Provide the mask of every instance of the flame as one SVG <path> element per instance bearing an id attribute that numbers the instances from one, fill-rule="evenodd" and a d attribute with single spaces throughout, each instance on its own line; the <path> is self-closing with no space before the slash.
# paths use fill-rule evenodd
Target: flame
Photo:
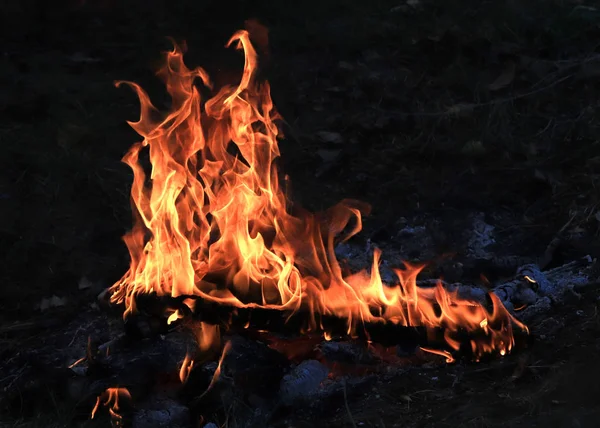
<path id="1" fill-rule="evenodd" d="M 95 405 L 91 413 L 91 419 L 94 419 L 95 415 L 101 404 L 106 407 L 109 407 L 109 412 L 113 420 L 122 421 L 122 417 L 119 413 L 120 408 L 119 405 L 119 399 L 124 397 L 131 401 L 131 396 L 127 388 L 117 387 L 112 387 L 114 388 L 109 388 L 102 394 L 97 398 Z"/>
<path id="2" fill-rule="evenodd" d="M 186 355 L 182 363 L 179 374 L 179 377 L 182 383 L 185 383 L 187 380 L 194 365 L 194 361 L 189 354 L 186 354 Z"/>
<path id="3" fill-rule="evenodd" d="M 422 351 L 441 356 L 445 358 L 447 363 L 451 363 L 455 361 L 454 356 L 453 358 L 452 354 L 447 351 L 443 350 L 439 350 L 423 347 L 419 347 Z"/>
<path id="4" fill-rule="evenodd" d="M 195 399 L 197 400 L 202 399 L 213 387 L 218 380 L 221 374 L 223 361 L 227 354 L 231 348 L 231 342 L 228 341 L 223 348 L 221 355 L 219 359 L 217 367 L 207 388 L 200 396 Z"/>
<path id="5" fill-rule="evenodd" d="M 205 352 L 211 349 L 220 348 L 220 331 L 219 326 L 214 325 L 203 322 L 200 322 L 195 329 L 196 337 L 200 352 Z"/>
<path id="6" fill-rule="evenodd" d="M 169 325 L 176 321 L 177 320 L 183 318 L 183 315 L 179 313 L 179 310 L 176 310 L 172 313 L 171 313 L 167 319 L 167 325 Z"/>
<path id="7" fill-rule="evenodd" d="M 80 358 L 68 366 L 69 369 L 71 369 L 75 367 L 83 362 L 87 360 L 87 357 L 82 357 Z"/>
<path id="8" fill-rule="evenodd" d="M 510 314 L 493 294 L 491 312 L 479 303 L 464 300 L 439 285 L 432 288 L 418 288 L 416 279 L 423 266 L 405 264 L 405 270 L 396 270 L 397 282 L 390 285 L 383 284 L 378 267 L 381 253 L 376 249 L 371 269 L 345 276 L 333 252 L 338 240 L 347 240 L 361 230 L 361 217 L 369 210 L 366 204 L 344 200 L 323 213 L 312 214 L 291 206 L 288 196 L 280 184 L 276 161 L 280 154 L 277 141 L 280 135 L 275 123 L 280 118 L 273 106 L 268 83 L 256 82 L 257 56 L 247 31 L 237 31 L 226 45 L 243 51 L 245 60 L 242 78 L 237 86 L 226 86 L 207 99 L 202 98 L 197 81 L 212 91 L 211 79 L 202 68 L 189 69 L 183 62 L 183 50 L 177 46 L 166 54 L 165 64 L 159 72 L 172 99 L 171 110 L 161 118 L 145 91 L 135 83 L 124 82 L 136 92 L 142 106 L 139 121 L 128 123 L 144 140 L 133 145 L 122 160 L 132 168 L 134 175 L 131 198 L 135 218 L 133 229 L 123 238 L 131 255 L 130 269 L 111 289 L 111 302 L 126 304 L 125 317 L 135 310 L 135 296 L 141 293 L 195 297 L 237 307 L 261 307 L 289 312 L 304 311 L 309 315 L 311 329 L 318 330 L 317 314 L 345 318 L 350 335 L 364 322 L 388 322 L 408 326 L 443 327 L 448 346 L 456 351 L 460 346 L 458 331 L 483 331 L 471 345 L 476 358 L 488 352 L 509 352 L 514 344 L 513 325 L 526 328 Z M 142 165 L 144 156 L 149 156 L 151 170 L 148 175 Z M 171 322 L 180 316 L 176 311 L 168 318 Z M 207 335 L 203 341 L 214 341 L 216 337 Z"/>

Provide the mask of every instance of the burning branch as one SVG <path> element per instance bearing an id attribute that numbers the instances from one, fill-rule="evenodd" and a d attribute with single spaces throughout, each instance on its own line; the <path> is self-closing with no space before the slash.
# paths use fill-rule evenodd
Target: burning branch
<path id="1" fill-rule="evenodd" d="M 182 321 L 190 318 L 208 325 L 218 326 L 228 333 L 259 337 L 266 331 L 273 334 L 294 335 L 303 332 L 311 331 L 324 337 L 378 343 L 384 346 L 401 345 L 437 349 L 449 360 L 462 356 L 478 360 L 486 353 L 507 354 L 517 342 L 506 343 L 494 342 L 502 340 L 503 336 L 494 335 L 494 331 L 510 331 L 512 339 L 523 343 L 527 334 L 526 328 L 517 328 L 513 334 L 512 325 L 500 325 L 501 319 L 495 319 L 492 315 L 489 321 L 481 322 L 478 329 L 466 329 L 447 327 L 442 325 L 433 327 L 419 326 L 409 326 L 381 321 L 371 321 L 362 323 L 349 331 L 346 319 L 331 315 L 319 315 L 315 320 L 302 311 L 290 312 L 258 307 L 242 308 L 193 297 L 194 311 L 190 310 L 184 302 L 189 302 L 192 298 L 184 295 L 177 298 L 149 294 L 137 296 L 136 301 L 137 312 L 128 317 L 125 323 L 129 336 L 142 338 L 164 333 L 168 331 L 169 325 L 164 314 L 175 308 L 186 315 Z M 318 327 L 310 327 L 313 320 Z M 493 298 L 492 302 L 498 305 L 498 300 Z M 486 352 L 480 352 L 485 346 Z M 178 324 L 171 324 L 172 329 Z"/>

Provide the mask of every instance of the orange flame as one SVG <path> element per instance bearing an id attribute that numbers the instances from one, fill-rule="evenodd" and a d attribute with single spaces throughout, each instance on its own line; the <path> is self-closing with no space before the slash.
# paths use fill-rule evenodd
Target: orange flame
<path id="1" fill-rule="evenodd" d="M 186 382 L 194 365 L 194 361 L 189 354 L 186 354 L 186 355 L 182 363 L 179 374 L 179 377 L 182 383 Z"/>
<path id="2" fill-rule="evenodd" d="M 384 285 L 378 270 L 380 251 L 375 251 L 372 269 L 344 276 L 334 253 L 336 242 L 343 232 L 346 240 L 360 231 L 362 215 L 369 211 L 367 205 L 354 201 L 343 201 L 320 215 L 289 208 L 289 201 L 279 182 L 279 174 L 275 161 L 280 156 L 277 139 L 280 135 L 274 122 L 279 118 L 273 107 L 268 83 L 256 82 L 257 56 L 246 31 L 237 31 L 227 44 L 245 52 L 245 66 L 238 86 L 226 86 L 208 100 L 202 99 L 196 80 L 211 90 L 210 76 L 201 68 L 190 69 L 183 63 L 183 51 L 178 47 L 166 54 L 166 64 L 159 72 L 172 99 L 172 110 L 161 119 L 145 91 L 135 83 L 127 83 L 138 95 L 141 105 L 140 120 L 128 123 L 144 138 L 142 142 L 134 144 L 122 160 L 132 168 L 134 174 L 131 197 L 135 219 L 134 227 L 124 238 L 131 256 L 130 269 L 112 288 L 111 302 L 126 304 L 125 316 L 135 310 L 134 297 L 141 293 L 177 296 L 187 295 L 239 307 L 260 307 L 284 310 L 291 313 L 301 310 L 310 315 L 312 330 L 319 330 L 315 314 L 332 315 L 346 319 L 349 334 L 365 321 L 389 322 L 407 326 L 444 327 L 447 344 L 455 351 L 461 345 L 456 338 L 458 330 L 485 331 L 471 344 L 476 358 L 490 351 L 509 352 L 514 344 L 512 323 L 523 327 L 492 294 L 492 312 L 478 303 L 464 300 L 441 286 L 420 289 L 415 281 L 423 266 L 406 265 L 406 269 L 396 271 L 398 281 L 390 286 Z M 148 176 L 140 160 L 147 150 L 152 167 Z M 179 315 L 174 313 L 168 318 L 173 322 Z"/>
<path id="3" fill-rule="evenodd" d="M 176 321 L 177 320 L 183 318 L 183 315 L 179 313 L 179 310 L 176 310 L 172 313 L 171 313 L 167 319 L 167 324 L 169 325 Z"/>
<path id="4" fill-rule="evenodd" d="M 131 396 L 127 388 L 115 387 L 113 388 L 109 388 L 102 394 L 97 398 L 95 405 L 91 413 L 91 419 L 94 419 L 95 415 L 101 404 L 106 407 L 109 407 L 109 412 L 112 418 L 116 420 L 122 420 L 122 417 L 119 413 L 120 408 L 119 405 L 119 399 L 124 397 L 131 401 Z"/>
<path id="5" fill-rule="evenodd" d="M 80 358 L 68 366 L 69 369 L 71 369 L 75 367 L 83 362 L 87 360 L 87 357 L 83 357 L 81 358 Z"/>
<path id="6" fill-rule="evenodd" d="M 438 350 L 424 347 L 420 347 L 420 349 L 426 352 L 444 357 L 445 358 L 447 363 L 451 363 L 455 361 L 455 360 L 451 354 L 447 351 L 442 350 Z"/>
<path id="7" fill-rule="evenodd" d="M 211 349 L 220 348 L 220 330 L 218 326 L 209 324 L 201 321 L 195 330 L 197 342 L 198 343 L 200 352 L 205 352 Z"/>
<path id="8" fill-rule="evenodd" d="M 216 369 L 214 373 L 210 383 L 206 390 L 196 399 L 199 400 L 207 394 L 213 387 L 218 380 L 221 374 L 222 366 L 224 359 L 231 348 L 231 342 L 227 342 L 224 347 L 222 352 Z"/>

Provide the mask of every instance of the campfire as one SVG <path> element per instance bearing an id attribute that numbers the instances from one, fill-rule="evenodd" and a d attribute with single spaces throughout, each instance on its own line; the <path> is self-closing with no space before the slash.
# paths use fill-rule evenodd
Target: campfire
<path id="1" fill-rule="evenodd" d="M 493 229 L 509 223 L 495 212 L 462 211 L 459 223 L 452 212 L 449 221 L 425 210 L 385 225 L 387 239 L 362 227 L 371 207 L 364 202 L 346 199 L 318 213 L 300 207 L 291 193 L 291 179 L 282 171 L 280 145 L 291 144 L 281 132 L 290 128 L 274 107 L 262 60 L 269 56 L 267 30 L 255 22 L 233 35 L 226 45 L 239 60 L 239 74 L 224 84 L 222 75 L 212 76 L 201 68 L 189 68 L 184 61 L 185 46 L 174 44 L 158 73 L 171 99 L 160 110 L 137 83 L 117 82 L 134 90 L 140 100 L 141 115 L 131 126 L 141 136 L 122 159 L 134 171 L 130 197 L 134 227 L 123 237 L 131 258 L 129 268 L 112 286 L 104 278 L 82 277 L 76 296 L 89 306 L 67 305 L 74 310 L 67 319 L 62 310 L 47 307 L 65 305 L 66 297 L 40 303 L 41 319 L 54 321 L 54 332 L 42 322 L 5 326 L 3 339 L 21 329 L 42 328 L 26 347 L 18 343 L 0 367 L 4 393 L 0 405 L 15 415 L 37 415 L 42 408 L 57 414 L 56 402 L 72 402 L 74 419 L 82 421 L 90 418 L 126 427 L 260 427 L 319 426 L 333 420 L 376 426 L 383 411 L 394 423 L 426 423 L 430 406 L 446 403 L 438 412 L 453 422 L 456 414 L 446 412 L 456 402 L 431 398 L 440 395 L 488 401 L 501 382 L 507 397 L 518 379 L 524 379 L 551 361 L 562 361 L 563 353 L 542 360 L 561 340 L 556 335 L 560 327 L 582 317 L 584 304 L 595 314 L 595 300 L 581 297 L 597 285 L 598 265 L 588 256 L 575 258 L 556 249 L 568 240 L 576 221 L 572 217 L 553 237 L 539 258 L 513 251 Z M 439 241 L 456 246 L 456 254 L 440 257 L 437 233 L 448 234 Z M 315 134 L 323 144 L 340 144 L 342 137 L 328 143 L 321 134 L 336 134 L 319 127 Z M 322 189 L 305 189 L 304 198 Z M 316 174 L 312 179 L 328 180 Z"/>
<path id="2" fill-rule="evenodd" d="M 362 343 L 365 348 L 380 349 L 408 341 L 424 352 L 443 356 L 448 363 L 465 356 L 477 361 L 488 355 L 505 356 L 515 347 L 515 333 L 527 334 L 527 327 L 516 319 L 493 291 L 478 299 L 438 281 L 419 284 L 418 277 L 424 266 L 399 261 L 394 283 L 383 283 L 379 268 L 381 252 L 375 248 L 371 268 L 353 271 L 336 257 L 336 247 L 359 233 L 369 205 L 346 199 L 322 213 L 311 213 L 295 205 L 287 187 L 288 176 L 282 176 L 276 164 L 280 154 L 278 143 L 282 136 L 268 83 L 257 79 L 259 57 L 248 31 L 237 31 L 227 44 L 244 53 L 245 64 L 239 84 L 214 90 L 210 77 L 202 68 L 188 69 L 183 60 L 184 48 L 175 45 L 159 72 L 172 101 L 170 111 L 161 114 L 141 87 L 132 82 L 117 82 L 132 87 L 141 103 L 140 120 L 129 124 L 144 140 L 133 145 L 122 160 L 134 171 L 131 195 L 135 226 L 124 238 L 132 260 L 128 272 L 108 290 L 111 304 L 122 305 L 128 333 L 144 337 L 176 329 L 180 324 L 194 331 L 199 352 L 187 353 L 179 368 L 179 382 L 188 383 L 202 359 L 216 351 L 222 356 L 205 391 L 195 391 L 197 401 L 211 389 L 219 377 L 223 360 L 233 344 L 221 340 L 224 335 L 240 334 L 266 341 L 269 347 L 313 371 L 327 366 L 306 357 L 318 343 Z M 118 398 L 132 399 L 127 389 L 113 387 L 96 401 L 93 416 L 101 405 L 112 406 L 110 413 L 118 419 Z M 323 375 L 336 376 L 333 365 Z M 147 157 L 151 168 L 144 165 Z"/>
<path id="3" fill-rule="evenodd" d="M 277 311 L 283 319 L 301 315 L 306 321 L 306 331 L 332 336 L 322 320 L 332 318 L 343 320 L 345 335 L 355 338 L 366 324 L 387 323 L 403 326 L 443 330 L 447 353 L 461 349 L 460 332 L 473 336 L 469 344 L 475 358 L 494 352 L 504 355 L 514 346 L 513 325 L 526 330 L 506 309 L 494 294 L 490 293 L 491 309 L 445 290 L 441 283 L 427 288 L 417 286 L 417 278 L 422 267 L 405 263 L 396 271 L 397 281 L 392 284 L 383 284 L 378 268 L 380 253 L 376 250 L 370 271 L 347 272 L 336 258 L 334 246 L 349 239 L 361 230 L 361 218 L 369 208 L 360 202 L 345 200 L 323 213 L 313 214 L 294 205 L 282 184 L 277 166 L 279 131 L 276 124 L 279 117 L 271 101 L 269 83 L 256 81 L 257 54 L 246 31 L 239 31 L 227 42 L 243 52 L 245 59 L 243 75 L 238 85 L 224 87 L 211 97 L 204 100 L 196 83 L 212 89 L 210 78 L 202 68 L 190 69 L 184 64 L 182 48 L 177 47 L 166 55 L 166 63 L 159 73 L 172 99 L 171 111 L 160 118 L 146 93 L 135 83 L 126 83 L 137 92 L 141 105 L 140 121 L 129 124 L 144 138 L 142 142 L 134 145 L 123 159 L 134 171 L 131 198 L 135 215 L 135 226 L 124 238 L 131 256 L 131 265 L 127 273 L 110 289 L 112 302 L 125 305 L 125 318 L 136 312 L 140 296 L 168 297 L 182 303 L 177 307 L 166 307 L 164 315 L 170 325 L 188 313 L 203 312 L 197 306 L 213 304 L 236 309 Z M 145 171 L 140 158 L 147 149 L 152 171 Z"/>
<path id="4" fill-rule="evenodd" d="M 469 1 L 442 8 L 428 1 L 338 3 L 334 2 L 128 2 L 71 0 L 58 4 L 35 2 L 5 8 L 6 24 L 0 79 L 10 84 L 1 95 L 3 156 L 1 241 L 5 254 L 0 342 L 0 426 L 115 426 L 131 428 L 224 428 L 530 426 L 597 426 L 600 409 L 594 399 L 600 392 L 593 356 L 600 348 L 600 200 L 598 196 L 600 123 L 594 96 L 599 67 L 597 9 L 564 1 L 551 10 L 527 1 L 510 6 Z"/>
<path id="5" fill-rule="evenodd" d="M 131 197 L 135 226 L 124 238 L 131 257 L 130 269 L 108 290 L 111 304 L 122 305 L 128 335 L 146 338 L 176 330 L 182 326 L 194 332 L 198 351 L 187 352 L 177 371 L 180 383 L 197 385 L 193 374 L 203 371 L 202 364 L 216 355 L 219 361 L 201 390 L 186 390 L 196 404 L 218 383 L 225 357 L 237 346 L 225 337 L 238 336 L 266 342 L 271 351 L 298 365 L 281 381 L 281 392 L 289 398 L 303 388 L 289 381 L 303 376 L 321 381 L 347 372 L 323 356 L 357 345 L 374 350 L 384 359 L 387 346 L 409 344 L 422 353 L 440 355 L 449 363 L 460 357 L 478 361 L 487 356 L 505 356 L 515 348 L 516 338 L 528 334 L 528 328 L 513 316 L 510 303 L 516 293 L 514 284 L 500 288 L 501 294 L 474 292 L 472 288 L 452 286 L 440 280 L 420 282 L 418 277 L 424 266 L 398 261 L 395 282 L 385 284 L 379 271 L 381 252 L 375 248 L 370 268 L 354 271 L 336 257 L 336 247 L 360 233 L 363 216 L 369 213 L 368 204 L 346 199 L 326 211 L 314 214 L 299 207 L 290 196 L 287 176 L 282 176 L 277 165 L 282 134 L 278 125 L 280 118 L 271 100 L 269 83 L 257 79 L 259 58 L 248 31 L 237 31 L 226 45 L 242 52 L 245 61 L 240 83 L 215 90 L 207 73 L 201 68 L 188 69 L 183 60 L 184 49 L 176 45 L 167 55 L 159 73 L 172 100 L 169 112 L 160 113 L 144 90 L 133 82 L 117 82 L 135 90 L 141 105 L 140 120 L 129 124 L 144 140 L 133 145 L 122 160 L 134 171 Z M 133 400 L 128 390 L 116 384 L 96 400 L 93 416 L 103 407 L 109 407 L 112 417 L 120 423 L 119 400 Z M 265 358 L 267 368 L 280 358 L 253 348 L 250 352 L 253 358 Z M 522 274 L 518 282 L 538 285 L 534 274 Z M 321 343 L 321 362 L 314 359 L 314 347 Z"/>

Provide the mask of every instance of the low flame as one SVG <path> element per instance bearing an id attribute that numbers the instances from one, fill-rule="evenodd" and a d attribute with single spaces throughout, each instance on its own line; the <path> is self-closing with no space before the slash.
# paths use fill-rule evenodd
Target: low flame
<path id="1" fill-rule="evenodd" d="M 206 390 L 195 400 L 201 400 L 213 387 L 219 379 L 221 375 L 222 367 L 223 362 L 227 354 L 231 348 L 231 342 L 227 342 L 224 347 L 220 356 L 217 367 L 213 375 L 210 383 Z"/>
<path id="2" fill-rule="evenodd" d="M 205 352 L 210 349 L 214 349 L 219 350 L 221 344 L 220 339 L 220 330 L 218 326 L 209 324 L 204 322 L 200 322 L 195 329 L 196 337 L 200 352 Z"/>
<path id="3" fill-rule="evenodd" d="M 161 119 L 145 91 L 135 83 L 126 82 L 138 95 L 141 105 L 140 120 L 128 123 L 144 140 L 133 145 L 123 159 L 134 172 L 131 197 L 135 220 L 134 228 L 124 237 L 131 256 L 130 269 L 111 289 L 111 302 L 126 304 L 125 316 L 135 310 L 135 296 L 144 293 L 174 296 L 191 296 L 236 307 L 259 307 L 292 312 L 303 311 L 309 315 L 312 330 L 319 330 L 318 315 L 335 316 L 347 320 L 348 333 L 352 334 L 363 322 L 387 322 L 407 326 L 441 327 L 445 329 L 445 340 L 451 349 L 458 350 L 461 344 L 457 338 L 458 331 L 485 331 L 470 343 L 476 357 L 492 351 L 508 353 L 514 344 L 512 325 L 524 326 L 514 319 L 495 296 L 491 295 L 493 306 L 491 312 L 478 303 L 464 300 L 441 287 L 419 288 L 415 279 L 424 266 L 406 265 L 404 270 L 396 270 L 397 282 L 389 286 L 383 284 L 379 271 L 380 251 L 375 250 L 372 268 L 345 277 L 333 251 L 338 240 L 345 241 L 360 231 L 362 215 L 370 211 L 366 205 L 355 201 L 343 201 L 323 213 L 313 214 L 292 206 L 280 183 L 276 161 L 280 154 L 277 141 L 280 134 L 274 122 L 280 118 L 273 106 L 268 83 L 256 82 L 257 56 L 247 31 L 237 31 L 227 43 L 244 52 L 245 63 L 241 80 L 237 86 L 226 86 L 204 101 L 195 81 L 212 90 L 210 78 L 202 68 L 188 69 L 183 61 L 183 51 L 177 46 L 166 54 L 166 63 L 159 73 L 172 99 L 171 110 Z M 202 327 L 201 343 L 214 342 L 218 333 L 210 334 Z M 148 151 L 152 171 L 147 175 L 140 160 Z M 180 317 L 179 311 L 169 315 L 170 323 Z M 193 309 L 193 300 L 186 299 L 188 306 Z"/>
<path id="4" fill-rule="evenodd" d="M 82 357 L 80 358 L 68 366 L 69 369 L 71 369 L 82 363 L 87 360 L 87 357 Z"/>
<path id="5" fill-rule="evenodd" d="M 441 356 L 445 358 L 447 363 L 451 363 L 455 361 L 454 357 L 447 351 L 428 348 L 424 347 L 419 347 L 422 351 Z"/>
<path id="6" fill-rule="evenodd" d="M 131 401 L 131 396 L 127 388 L 117 387 L 109 388 L 102 394 L 97 398 L 95 405 L 91 413 L 91 419 L 94 419 L 100 405 L 107 407 L 112 419 L 117 421 L 121 421 L 122 417 L 119 413 L 120 408 L 119 405 L 119 399 L 125 398 Z"/>
<path id="7" fill-rule="evenodd" d="M 185 357 L 180 368 L 179 377 L 182 383 L 186 382 L 194 365 L 194 361 L 188 353 Z"/>

